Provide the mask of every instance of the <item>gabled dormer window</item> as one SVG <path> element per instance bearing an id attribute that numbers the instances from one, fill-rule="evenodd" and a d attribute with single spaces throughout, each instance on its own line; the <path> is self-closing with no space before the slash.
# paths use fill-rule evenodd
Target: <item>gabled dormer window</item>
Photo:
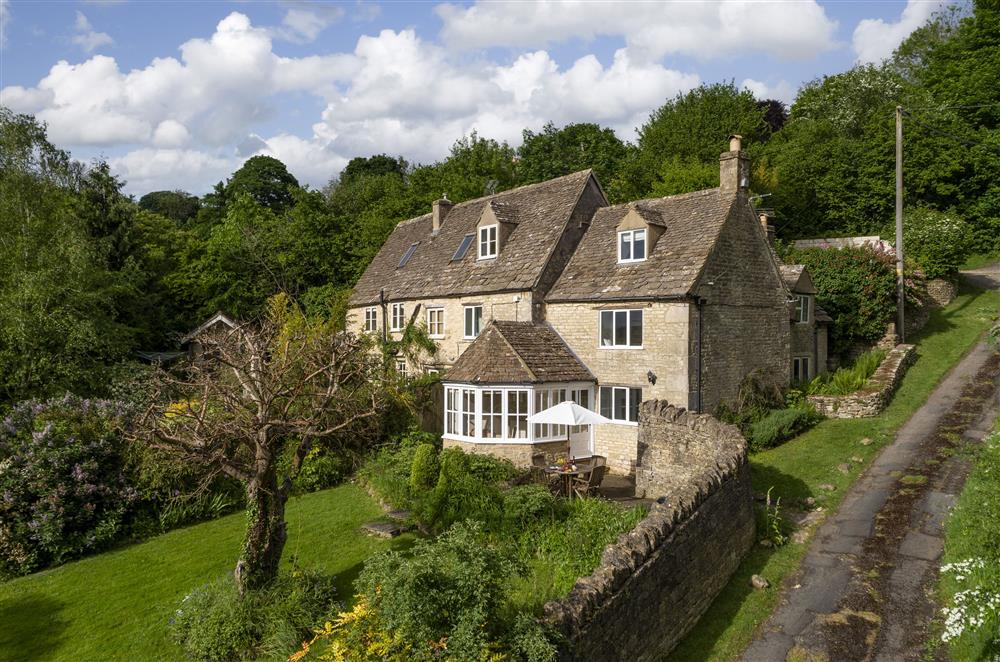
<path id="1" fill-rule="evenodd" d="M 495 258 L 497 254 L 497 247 L 498 225 L 484 226 L 479 228 L 479 244 L 478 259 L 482 259 Z"/>
<path id="2" fill-rule="evenodd" d="M 618 263 L 624 263 L 638 262 L 646 259 L 646 230 L 641 229 L 637 230 L 627 230 L 618 232 Z"/>

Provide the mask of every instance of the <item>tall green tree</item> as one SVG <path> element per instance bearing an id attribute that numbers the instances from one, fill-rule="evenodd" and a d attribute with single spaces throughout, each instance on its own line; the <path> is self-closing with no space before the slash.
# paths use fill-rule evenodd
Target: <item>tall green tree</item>
<path id="1" fill-rule="evenodd" d="M 728 149 L 728 135 L 741 134 L 748 146 L 766 141 L 770 135 L 769 127 L 765 119 L 767 108 L 761 106 L 749 90 L 741 90 L 730 82 L 700 86 L 667 102 L 652 113 L 647 123 L 640 128 L 637 149 L 625 165 L 611 186 L 616 198 L 623 200 L 645 198 L 652 190 L 657 176 L 668 161 L 692 162 L 717 165 L 720 153 Z"/>
<path id="2" fill-rule="evenodd" d="M 106 250 L 94 237 L 97 219 L 81 220 L 81 182 L 86 178 L 85 169 L 48 141 L 44 126 L 30 116 L 16 114 L 0 107 L 0 234 L 0 361 L 0 401 L 7 402 L 55 394 L 69 390 L 85 395 L 103 392 L 108 366 L 125 358 L 133 345 L 132 330 L 119 321 L 116 305 L 133 288 L 123 273 L 108 268 Z M 113 226 L 104 238 L 115 236 Z"/>
<path id="3" fill-rule="evenodd" d="M 287 169 L 284 163 L 274 157 L 259 155 L 250 158 L 237 170 L 227 182 L 224 189 L 226 201 L 231 200 L 242 194 L 248 194 L 256 203 L 277 213 L 281 213 L 294 204 L 294 191 L 300 188 L 298 181 Z"/>
<path id="4" fill-rule="evenodd" d="M 610 183 L 627 155 L 627 147 L 610 128 L 604 128 L 592 123 L 570 124 L 558 129 L 550 122 L 538 133 L 524 129 L 522 145 L 518 149 L 518 173 L 521 183 L 531 183 L 543 181 L 585 169 L 591 168 L 602 183 Z"/>
<path id="5" fill-rule="evenodd" d="M 197 217 L 201 204 L 198 197 L 181 190 L 152 191 L 144 195 L 139 199 L 138 204 L 140 208 L 158 214 L 175 222 L 180 226 L 185 226 Z"/>

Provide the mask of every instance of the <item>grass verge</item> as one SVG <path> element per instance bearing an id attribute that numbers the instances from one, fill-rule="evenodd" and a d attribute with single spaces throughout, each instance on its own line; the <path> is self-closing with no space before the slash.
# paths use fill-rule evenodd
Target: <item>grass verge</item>
<path id="1" fill-rule="evenodd" d="M 168 533 L 150 540 L 0 584 L 0 660 L 181 660 L 184 653 L 166 639 L 167 620 L 181 599 L 190 590 L 229 572 L 235 563 L 246 523 L 242 512 Z M 289 535 L 282 566 L 287 567 L 294 556 L 300 564 L 321 566 L 338 576 L 338 589 L 345 602 L 353 594 L 351 585 L 365 558 L 382 549 L 409 545 L 409 535 L 389 541 L 368 537 L 359 531 L 360 524 L 379 516 L 382 510 L 362 489 L 352 484 L 290 499 L 287 508 Z"/>
<path id="2" fill-rule="evenodd" d="M 988 327 L 1000 308 L 1000 292 L 964 290 L 948 307 L 933 312 L 927 325 L 919 335 L 909 340 L 916 343 L 918 358 L 905 375 L 892 403 L 881 416 L 868 419 L 829 419 L 781 446 L 754 454 L 750 460 L 754 490 L 763 494 L 773 486 L 773 494 L 787 504 L 811 497 L 829 511 L 835 510 L 847 489 L 870 463 L 872 458 L 891 440 L 896 431 L 924 402 L 942 378 L 968 351 Z M 782 580 L 797 569 L 810 543 L 806 541 L 775 548 L 754 547 L 732 578 L 696 626 L 670 656 L 671 660 L 694 661 L 719 661 L 736 659 L 752 640 L 755 633 L 777 605 Z M 758 573 L 770 580 L 770 587 L 763 590 L 752 590 L 749 578 Z M 837 465 L 851 465 L 845 475 Z M 863 439 L 871 440 L 867 445 L 860 443 Z"/>
<path id="3" fill-rule="evenodd" d="M 945 610 L 940 636 L 948 645 L 953 660 L 992 659 L 1000 653 L 1000 417 L 991 436 L 980 446 L 972 447 L 975 463 L 946 527 L 945 548 L 939 588 Z"/>

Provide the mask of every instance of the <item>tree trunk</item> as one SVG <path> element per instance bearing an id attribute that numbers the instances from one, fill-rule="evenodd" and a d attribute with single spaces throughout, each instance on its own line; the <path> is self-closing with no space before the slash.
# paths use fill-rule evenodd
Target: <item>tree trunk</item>
<path id="1" fill-rule="evenodd" d="M 287 490 L 278 487 L 275 467 L 271 466 L 265 471 L 261 472 L 247 484 L 247 529 L 240 557 L 235 569 L 235 580 L 240 595 L 244 595 L 246 591 L 263 588 L 277 576 L 279 564 L 287 537 L 285 518 L 285 506 L 287 498 Z"/>

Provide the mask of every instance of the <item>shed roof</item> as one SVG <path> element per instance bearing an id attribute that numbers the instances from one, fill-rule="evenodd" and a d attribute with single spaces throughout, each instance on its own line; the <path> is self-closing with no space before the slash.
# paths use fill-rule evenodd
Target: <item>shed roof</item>
<path id="1" fill-rule="evenodd" d="M 488 384 L 518 384 L 585 381 L 594 382 L 594 376 L 571 351 L 559 335 L 548 325 L 525 322 L 494 320 L 462 354 L 445 375 L 445 382 L 483 383 Z"/>
<path id="2" fill-rule="evenodd" d="M 580 198 L 593 176 L 589 169 L 551 180 L 456 204 L 449 210 L 436 235 L 432 236 L 432 214 L 427 214 L 398 223 L 355 287 L 349 302 L 352 307 L 378 302 L 380 289 L 385 288 L 387 297 L 395 300 L 447 296 L 458 296 L 492 292 L 529 290 L 535 286 Z M 500 221 L 516 226 L 495 259 L 478 260 L 474 245 L 460 260 L 452 260 L 466 235 L 474 233 L 483 211 L 488 204 Z M 404 267 L 399 267 L 400 259 L 415 242 L 418 247 Z"/>

